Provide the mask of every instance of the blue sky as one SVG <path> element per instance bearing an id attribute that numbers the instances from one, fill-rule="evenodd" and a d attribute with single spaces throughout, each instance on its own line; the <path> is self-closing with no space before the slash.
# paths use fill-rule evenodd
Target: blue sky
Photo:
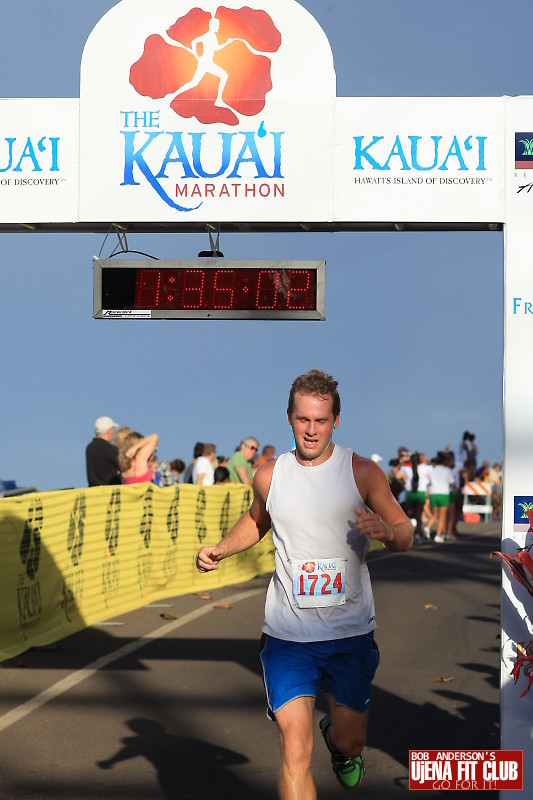
<path id="1" fill-rule="evenodd" d="M 432 454 L 447 443 L 456 447 L 465 429 L 476 433 L 481 458 L 500 461 L 502 446 L 503 278 L 503 234 L 498 232 L 406 233 L 267 234 L 222 235 L 221 246 L 226 258 L 326 259 L 326 322 L 100 321 L 92 320 L 92 257 L 100 252 L 104 237 L 96 234 L 2 234 L 0 241 L 0 301 L 2 372 L 0 403 L 0 477 L 44 490 L 86 485 L 84 450 L 93 433 L 94 418 L 105 414 L 144 433 L 159 432 L 159 457 L 190 459 L 195 440 L 216 442 L 219 452 L 230 455 L 242 436 L 252 435 L 282 451 L 292 444 L 284 412 L 291 382 L 299 373 L 318 366 L 338 378 L 343 411 L 336 441 L 367 455 L 378 451 L 388 462 L 400 444 Z M 530 4 L 524 0 L 447 0 L 446 4 L 419 0 L 333 0 L 303 0 L 303 4 L 324 28 L 334 53 L 338 96 L 499 96 L 531 93 L 529 20 Z M 70 0 L 18 1 L 2 10 L 3 45 L 0 54 L 0 97 L 79 97 L 79 63 L 85 42 L 98 19 L 115 4 L 108 0 L 74 3 Z M 162 258 L 191 258 L 208 246 L 207 236 L 191 234 L 135 235 L 128 238 L 130 248 L 151 252 Z"/>

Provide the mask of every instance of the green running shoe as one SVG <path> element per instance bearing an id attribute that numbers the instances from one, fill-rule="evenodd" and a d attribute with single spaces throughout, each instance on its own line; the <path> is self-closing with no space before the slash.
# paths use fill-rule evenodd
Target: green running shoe
<path id="1" fill-rule="evenodd" d="M 338 780 L 343 787 L 348 790 L 358 787 L 362 782 L 365 770 L 363 757 L 359 755 L 353 758 L 348 758 L 330 745 L 328 731 L 332 723 L 329 716 L 325 716 L 319 721 L 319 726 L 326 745 L 331 755 L 332 768 Z"/>

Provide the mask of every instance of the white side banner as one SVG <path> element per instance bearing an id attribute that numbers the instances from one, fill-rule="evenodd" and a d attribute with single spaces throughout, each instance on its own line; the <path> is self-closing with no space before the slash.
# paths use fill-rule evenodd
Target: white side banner
<path id="1" fill-rule="evenodd" d="M 514 98 L 508 100 L 506 129 L 507 219 L 505 231 L 505 325 L 504 416 L 505 438 L 504 463 L 504 490 L 502 550 L 510 558 L 523 557 L 528 551 L 519 551 L 533 544 L 531 528 L 533 505 L 533 415 L 532 411 L 533 373 L 529 367 L 533 348 L 533 270 L 532 265 L 533 237 L 533 98 Z M 521 697 L 528 687 L 533 651 L 533 598 L 505 567 L 503 577 L 502 614 L 502 688 L 501 692 L 502 748 L 524 750 L 524 786 L 530 793 L 533 783 L 533 687 Z M 517 792 L 502 791 L 500 800 L 513 800 Z M 517 676 L 516 685 L 511 673 L 514 669 Z"/>
<path id="2" fill-rule="evenodd" d="M 0 103 L 0 118 L 2 122 L 2 137 L 0 141 L 0 223 L 27 223 L 75 222 L 79 220 L 78 205 L 79 113 L 79 99 L 2 99 Z"/>
<path id="3" fill-rule="evenodd" d="M 336 103 L 335 126 L 334 212 L 336 221 L 461 222 L 501 222 L 504 218 L 504 132 L 505 102 L 503 98 L 339 98 Z"/>

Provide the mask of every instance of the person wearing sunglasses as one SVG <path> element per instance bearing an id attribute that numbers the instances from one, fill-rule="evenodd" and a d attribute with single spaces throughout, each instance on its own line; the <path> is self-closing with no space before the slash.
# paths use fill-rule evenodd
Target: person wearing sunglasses
<path id="1" fill-rule="evenodd" d="M 229 459 L 226 466 L 230 474 L 230 480 L 236 483 L 240 483 L 249 485 L 253 485 L 253 474 L 252 461 L 257 452 L 259 445 L 257 439 L 250 437 L 243 438 L 238 448 Z"/>

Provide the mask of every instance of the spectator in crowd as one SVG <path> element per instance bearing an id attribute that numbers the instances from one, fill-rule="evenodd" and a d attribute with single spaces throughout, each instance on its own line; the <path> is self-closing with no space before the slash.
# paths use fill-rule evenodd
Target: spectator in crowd
<path id="1" fill-rule="evenodd" d="M 179 475 L 185 471 L 186 465 L 181 459 L 175 459 L 169 462 L 167 461 L 162 461 L 159 463 L 159 467 L 161 475 L 160 484 L 161 487 L 173 485 L 179 483 Z"/>
<path id="2" fill-rule="evenodd" d="M 414 452 L 411 457 L 410 464 L 405 464 L 401 467 L 401 471 L 405 478 L 405 485 L 407 501 L 409 512 L 416 523 L 414 538 L 415 542 L 420 542 L 425 538 L 429 538 L 429 529 L 423 527 L 423 513 L 426 502 L 432 469 L 428 462 L 427 456 L 423 453 Z"/>
<path id="3" fill-rule="evenodd" d="M 389 472 L 387 473 L 387 477 L 390 487 L 391 493 L 405 512 L 406 506 L 405 476 L 401 470 L 401 464 L 399 458 L 389 460 Z"/>
<path id="4" fill-rule="evenodd" d="M 502 502 L 501 491 L 501 471 L 500 464 L 496 463 L 491 467 L 488 459 L 484 460 L 478 468 L 478 449 L 474 434 L 465 430 L 456 457 L 449 444 L 442 448 L 430 463 L 424 454 L 410 453 L 405 446 L 401 445 L 397 448 L 398 458 L 389 460 L 389 471 L 387 475 L 392 493 L 410 517 L 417 522 L 415 542 L 421 540 L 421 531 L 425 539 L 429 537 L 431 527 L 436 527 L 436 542 L 449 541 L 459 536 L 456 523 L 462 519 L 463 497 L 463 488 L 468 481 L 481 480 L 492 486 L 493 519 L 500 519 Z M 434 466 L 438 466 L 436 480 L 450 474 L 442 469 L 451 470 L 453 477 L 452 483 L 443 482 L 442 492 L 436 491 L 435 484 L 430 488 L 427 482 Z M 448 506 L 442 505 L 443 500 L 435 495 L 449 495 Z M 379 464 L 380 455 L 373 454 L 370 459 Z M 419 508 L 419 504 L 422 500 L 422 491 L 426 497 L 424 505 Z M 403 501 L 407 491 L 408 503 Z M 418 485 L 414 473 L 418 473 Z"/>
<path id="5" fill-rule="evenodd" d="M 447 540 L 447 526 L 448 510 L 450 503 L 450 493 L 455 486 L 453 474 L 451 468 L 446 464 L 448 456 L 445 452 L 439 452 L 436 457 L 435 461 L 435 465 L 431 474 L 429 491 L 430 499 L 431 516 L 427 526 L 430 528 L 437 522 L 437 527 L 434 541 L 441 544 Z"/>
<path id="6" fill-rule="evenodd" d="M 148 482 L 152 482 L 153 474 L 148 462 L 150 458 L 157 448 L 158 440 L 158 435 L 154 433 L 144 437 L 138 432 L 132 431 L 126 438 L 123 443 L 119 458 L 123 481 L 126 484 L 130 484 Z"/>
<path id="7" fill-rule="evenodd" d="M 374 453 L 370 456 L 370 460 L 371 460 L 378 465 L 383 461 L 383 459 L 379 454 L 375 453 Z"/>
<path id="8" fill-rule="evenodd" d="M 194 484 L 206 486 L 213 485 L 214 481 L 214 471 L 216 464 L 216 446 L 212 443 L 206 443 L 203 447 L 201 456 L 196 461 L 194 465 L 192 475 Z"/>
<path id="9" fill-rule="evenodd" d="M 275 447 L 272 445 L 265 445 L 262 450 L 261 455 L 258 455 L 254 463 L 254 467 L 257 469 L 266 464 L 275 461 Z"/>
<path id="10" fill-rule="evenodd" d="M 462 508 L 463 496 L 461 490 L 461 470 L 459 466 L 455 464 L 455 454 L 451 451 L 447 453 L 446 464 L 452 472 L 453 478 L 453 485 L 450 491 L 450 503 L 448 508 L 447 521 L 447 532 L 446 539 L 450 541 L 459 536 L 457 529 L 457 523 L 461 516 L 462 512 Z"/>
<path id="11" fill-rule="evenodd" d="M 487 478 L 490 468 L 490 464 L 489 460 L 483 460 L 482 464 L 476 469 L 475 478 L 484 482 L 487 482 Z"/>
<path id="12" fill-rule="evenodd" d="M 119 451 L 113 443 L 114 429 L 120 427 L 109 416 L 101 416 L 94 423 L 95 436 L 86 449 L 86 466 L 88 483 L 89 487 L 103 485 L 115 485 L 121 483 L 119 463 Z"/>
<path id="13" fill-rule="evenodd" d="M 148 458 L 148 465 L 152 472 L 152 483 L 158 486 L 161 486 L 161 471 L 159 467 L 159 463 L 158 458 L 155 452 Z"/>
<path id="14" fill-rule="evenodd" d="M 501 465 L 498 463 L 494 463 L 488 470 L 485 478 L 485 482 L 492 486 L 501 487 L 502 484 L 501 479 Z"/>
<path id="15" fill-rule="evenodd" d="M 473 480 L 476 472 L 478 449 L 475 440 L 475 434 L 465 431 L 461 442 L 458 449 L 459 461 L 467 472 L 469 481 Z"/>
<path id="16" fill-rule="evenodd" d="M 122 448 L 122 445 L 125 439 L 132 431 L 131 427 L 125 426 L 121 426 L 116 429 L 114 440 L 114 444 L 117 448 L 119 452 Z"/>
<path id="17" fill-rule="evenodd" d="M 493 511 L 493 519 L 497 520 L 501 519 L 502 499 L 501 465 L 498 463 L 494 463 L 489 469 L 485 480 L 491 487 L 491 492 Z"/>
<path id="18" fill-rule="evenodd" d="M 222 466 L 218 466 L 214 471 L 214 484 L 216 485 L 221 484 L 225 484 L 230 482 L 230 475 L 229 471 L 226 467 Z"/>
<path id="19" fill-rule="evenodd" d="M 225 467 L 227 464 L 227 458 L 223 455 L 217 455 L 217 465 L 220 466 Z"/>
<path id="20" fill-rule="evenodd" d="M 227 467 L 230 474 L 230 478 L 233 482 L 252 485 L 253 481 L 253 471 L 251 462 L 259 446 L 257 439 L 250 437 L 242 439 L 240 445 L 227 462 Z"/>
<path id="21" fill-rule="evenodd" d="M 196 461 L 202 454 L 204 443 L 202 442 L 196 442 L 193 452 L 193 458 L 187 467 L 184 474 L 183 483 L 193 483 L 193 476 L 192 476 L 194 465 Z"/>

